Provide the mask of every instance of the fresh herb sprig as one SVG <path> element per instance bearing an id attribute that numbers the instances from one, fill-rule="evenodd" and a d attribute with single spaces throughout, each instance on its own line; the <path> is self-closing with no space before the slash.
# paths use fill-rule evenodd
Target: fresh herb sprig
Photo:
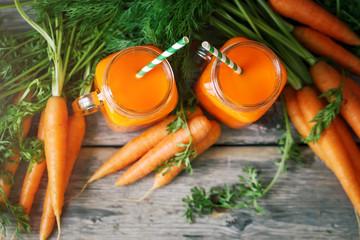
<path id="1" fill-rule="evenodd" d="M 213 211 L 233 209 L 248 208 L 252 205 L 257 213 L 265 214 L 265 210 L 259 206 L 257 199 L 264 195 L 264 190 L 262 186 L 262 182 L 258 179 L 258 175 L 257 170 L 249 166 L 245 166 L 242 171 L 248 175 L 248 179 L 240 175 L 238 176 L 240 183 L 232 184 L 231 186 L 225 185 L 222 187 L 212 187 L 207 191 L 202 187 L 195 187 L 190 190 L 192 193 L 182 200 L 185 204 L 185 211 L 184 215 L 189 223 L 194 223 L 196 216 L 202 216 L 211 214 Z"/>
<path id="2" fill-rule="evenodd" d="M 318 97 L 321 98 L 327 98 L 328 103 L 323 109 L 319 111 L 315 117 L 309 122 L 316 123 L 312 127 L 309 136 L 306 138 L 302 138 L 303 142 L 307 143 L 312 142 L 317 142 L 320 138 L 323 131 L 327 129 L 335 118 L 339 114 L 343 99 L 343 94 L 342 94 L 345 77 L 345 72 L 341 67 L 342 77 L 341 83 L 338 88 L 330 89 L 325 92 Z"/>
<path id="3" fill-rule="evenodd" d="M 247 208 L 253 207 L 254 211 L 260 214 L 265 214 L 266 212 L 258 203 L 258 199 L 265 196 L 277 181 L 281 173 L 286 171 L 286 167 L 285 163 L 290 159 L 300 161 L 302 156 L 300 152 L 300 149 L 291 133 L 289 118 L 282 99 L 286 130 L 279 141 L 280 148 L 280 152 L 282 155 L 281 161 L 277 163 L 278 169 L 272 180 L 265 189 L 263 186 L 263 182 L 259 180 L 257 170 L 249 166 L 243 167 L 243 172 L 247 174 L 247 178 L 240 175 L 238 176 L 240 183 L 233 184 L 229 186 L 225 185 L 222 187 L 212 187 L 207 191 L 201 187 L 195 187 L 190 190 L 191 194 L 184 198 L 183 201 L 185 204 L 185 210 L 184 217 L 192 224 L 195 220 L 196 216 L 201 216 L 208 215 L 217 210 Z"/>
<path id="4" fill-rule="evenodd" d="M 174 133 L 180 129 L 186 129 L 189 133 L 190 141 L 187 143 L 180 143 L 176 146 L 183 148 L 181 152 L 175 154 L 175 156 L 166 161 L 155 168 L 155 172 L 159 173 L 165 169 L 166 169 L 163 174 L 165 174 L 169 171 L 171 167 L 175 165 L 179 166 L 184 164 L 184 169 L 192 174 L 192 167 L 190 161 L 196 158 L 197 154 L 195 144 L 191 133 L 187 123 L 188 119 L 186 112 L 193 112 L 195 109 L 195 107 L 187 108 L 183 111 L 181 106 L 174 113 L 178 116 L 173 121 L 168 124 L 167 129 L 168 133 L 170 134 Z M 182 103 L 179 104 L 182 105 Z"/>

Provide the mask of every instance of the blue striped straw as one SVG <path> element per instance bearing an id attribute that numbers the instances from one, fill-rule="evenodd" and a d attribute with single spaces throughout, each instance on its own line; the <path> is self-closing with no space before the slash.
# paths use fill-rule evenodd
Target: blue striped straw
<path id="1" fill-rule="evenodd" d="M 222 53 L 219 51 L 214 47 L 210 44 L 208 42 L 204 41 L 203 43 L 202 41 L 202 47 L 208 51 L 213 55 L 223 62 L 232 69 L 238 74 L 240 74 L 243 72 L 242 68 L 241 68 L 237 65 L 231 60 Z"/>
<path id="2" fill-rule="evenodd" d="M 144 76 L 145 74 L 151 70 L 156 66 L 162 62 L 164 60 L 183 47 L 188 43 L 189 43 L 189 39 L 187 37 L 183 37 L 183 38 L 173 45 L 168 49 L 162 53 L 156 58 L 147 65 L 140 70 L 136 75 L 136 78 L 140 78 Z"/>

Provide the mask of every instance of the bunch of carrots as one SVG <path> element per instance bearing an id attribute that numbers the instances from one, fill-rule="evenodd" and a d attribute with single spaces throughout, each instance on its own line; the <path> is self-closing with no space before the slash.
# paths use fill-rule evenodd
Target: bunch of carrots
<path id="1" fill-rule="evenodd" d="M 48 182 L 40 228 L 40 239 L 46 239 L 50 234 L 56 220 L 58 227 L 58 239 L 60 236 L 60 218 L 64 201 L 64 196 L 75 161 L 77 159 L 85 133 L 85 120 L 82 113 L 75 112 L 69 116 L 66 99 L 63 96 L 63 88 L 65 80 L 70 78 L 66 76 L 71 51 L 71 47 L 75 31 L 70 32 L 70 41 L 63 50 L 63 38 L 67 37 L 63 34 L 63 20 L 62 16 L 56 16 L 55 23 L 55 30 L 48 32 L 30 19 L 25 13 L 22 8 L 19 1 L 15 0 L 15 5 L 20 15 L 47 41 L 48 56 L 52 63 L 52 80 L 51 91 L 52 95 L 47 99 L 47 103 L 45 108 L 41 115 L 38 127 L 38 138 L 44 141 L 44 159 L 38 163 L 30 165 L 24 180 L 20 198 L 20 205 L 24 206 L 26 213 L 29 214 L 40 182 L 46 167 L 48 174 Z"/>
<path id="2" fill-rule="evenodd" d="M 329 95 L 330 91 L 339 89 L 341 98 L 339 114 L 332 118 L 328 116 L 332 121 L 322 133 L 317 141 L 313 140 L 307 142 L 309 146 L 331 171 L 335 174 L 356 210 L 360 215 L 360 180 L 359 176 L 360 166 L 360 151 L 348 126 L 348 124 L 359 138 L 360 136 L 360 86 L 344 74 L 324 61 L 318 61 L 309 68 L 314 86 L 307 86 L 297 91 L 289 86 L 285 87 L 283 94 L 287 111 L 294 125 L 302 137 L 307 139 L 311 133 L 317 122 L 316 117 L 320 111 L 324 111 L 327 102 L 320 98 L 325 95 L 329 102 L 335 100 L 333 95 Z M 307 26 L 296 26 L 293 31 L 294 36 L 308 49 L 319 56 L 329 58 L 341 66 L 356 74 L 360 74 L 360 59 L 341 46 L 341 44 L 360 46 L 360 38 L 342 21 L 311 0 L 270 0 L 269 4 L 276 12 L 285 17 L 290 18 Z"/>
<path id="3" fill-rule="evenodd" d="M 36 163 L 31 166 L 29 166 L 24 179 L 19 203 L 24 207 L 27 214 L 29 215 L 37 190 L 46 167 L 51 172 L 62 170 L 61 174 L 53 176 L 49 175 L 49 181 L 47 187 L 40 227 L 40 239 L 46 239 L 52 232 L 55 221 L 58 220 L 58 226 L 60 226 L 60 220 L 61 210 L 64 203 L 64 196 L 71 174 L 74 165 L 81 148 L 82 141 L 85 134 L 85 120 L 83 115 L 79 113 L 74 113 L 68 117 L 66 105 L 61 111 L 53 111 L 54 107 L 58 110 L 65 102 L 64 98 L 56 97 L 51 97 L 48 101 L 46 108 L 41 115 L 38 126 L 38 138 L 44 140 L 45 148 L 45 153 L 44 160 L 38 164 Z M 54 191 L 56 195 L 52 195 Z"/>
<path id="4" fill-rule="evenodd" d="M 193 141 L 192 147 L 194 151 L 189 160 L 193 159 L 211 146 L 217 141 L 221 134 L 221 129 L 219 124 L 214 120 L 208 120 L 203 114 L 201 109 L 198 106 L 194 111 L 187 114 L 188 128 L 181 128 L 176 131 L 168 133 L 168 125 L 178 116 L 171 115 L 145 131 L 127 143 L 97 170 L 88 180 L 80 193 L 85 189 L 87 185 L 105 176 L 120 170 L 132 164 L 120 177 L 116 182 L 116 186 L 123 186 L 134 182 L 144 177 L 155 170 L 160 166 L 166 164 L 166 162 L 184 150 L 186 144 Z M 167 167 L 157 171 L 155 176 L 153 185 L 147 194 L 136 201 L 141 201 L 153 190 L 161 187 L 167 184 L 181 172 L 185 168 L 185 163 L 176 164 L 172 161 Z"/>

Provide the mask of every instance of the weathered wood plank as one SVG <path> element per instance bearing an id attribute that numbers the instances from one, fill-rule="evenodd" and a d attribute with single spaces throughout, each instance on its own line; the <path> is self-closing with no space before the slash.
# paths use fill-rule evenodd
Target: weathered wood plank
<path id="1" fill-rule="evenodd" d="M 192 176 L 182 173 L 170 184 L 153 192 L 146 200 L 140 203 L 133 203 L 116 201 L 120 198 L 136 199 L 143 195 L 152 185 L 153 174 L 131 185 L 122 187 L 115 187 L 114 183 L 123 171 L 113 174 L 91 184 L 79 198 L 64 206 L 64 210 L 62 218 L 62 239 L 204 239 L 356 239 L 358 235 L 357 223 L 352 206 L 337 180 L 319 159 L 315 157 L 307 147 L 302 150 L 305 156 L 303 165 L 292 162 L 288 162 L 288 172 L 282 174 L 278 182 L 264 199 L 259 201 L 260 205 L 267 210 L 266 216 L 257 215 L 251 210 L 231 210 L 219 218 L 206 217 L 197 219 L 195 224 L 189 225 L 182 216 L 184 212 L 184 206 L 181 199 L 189 193 L 190 188 L 196 185 L 206 187 L 235 183 L 238 175 L 246 164 L 250 164 L 260 170 L 260 177 L 266 186 L 276 171 L 275 161 L 281 159 L 276 147 L 213 147 L 198 158 L 193 164 L 194 172 Z M 66 196 L 68 198 L 78 193 L 88 177 L 107 159 L 115 152 L 117 148 L 97 148 L 83 148 L 76 164 Z M 32 221 L 33 233 L 24 235 L 25 239 L 38 239 L 39 225 L 43 199 L 45 192 L 45 178 L 42 183 L 31 216 Z M 19 179 L 12 193 L 13 200 L 18 198 L 21 183 Z M 56 229 L 50 239 L 56 239 Z M 18 174 L 24 174 L 24 166 Z"/>
<path id="2" fill-rule="evenodd" d="M 10 8 L 8 9 L 0 10 L 0 20 L 2 20 L 2 24 L 0 25 L 0 29 L 1 31 L 12 32 L 23 32 L 31 29 L 30 25 L 24 20 L 21 17 L 16 8 Z M 12 4 L 15 2 L 12 0 L 1 0 L 0 5 L 0 6 Z M 28 5 L 24 5 L 26 6 L 23 6 L 24 10 L 30 9 Z"/>
<path id="3" fill-rule="evenodd" d="M 221 145 L 237 145 L 241 146 L 248 145 L 276 145 L 282 134 L 284 133 L 283 112 L 282 106 L 280 101 L 276 101 L 275 103 L 262 118 L 246 127 L 241 129 L 232 129 L 221 123 L 222 132 L 221 136 L 217 143 Z M 96 113 L 91 115 L 86 116 L 87 125 L 85 138 L 83 142 L 83 146 L 121 146 L 125 144 L 144 130 L 128 133 L 117 133 L 110 130 L 103 119 L 101 113 Z M 291 123 L 292 135 L 300 142 L 298 137 L 299 135 L 297 131 Z M 355 140 L 359 143 L 359 138 L 354 134 L 353 135 Z M 211 116 L 207 115 L 209 118 L 213 118 Z"/>
<path id="4" fill-rule="evenodd" d="M 222 134 L 218 142 L 219 144 L 226 145 L 241 145 L 272 144 L 276 144 L 283 132 L 282 125 L 283 113 L 281 104 L 278 100 L 275 105 L 269 109 L 269 111 L 260 119 L 256 122 L 242 129 L 232 129 L 222 124 Z M 83 143 L 83 146 L 116 146 L 123 145 L 142 132 L 143 130 L 126 134 L 113 132 L 108 128 L 100 112 L 92 115 L 86 116 L 87 125 L 86 136 Z"/>

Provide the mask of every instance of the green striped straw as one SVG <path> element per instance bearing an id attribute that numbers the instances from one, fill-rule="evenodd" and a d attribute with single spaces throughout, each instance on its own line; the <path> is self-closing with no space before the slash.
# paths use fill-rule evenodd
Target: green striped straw
<path id="1" fill-rule="evenodd" d="M 241 74 L 243 72 L 242 68 L 241 68 L 237 65 L 231 60 L 222 53 L 219 51 L 213 46 L 206 41 L 202 42 L 202 47 L 206 49 L 208 51 L 213 55 L 223 62 L 228 66 L 234 70 L 237 74 Z"/>
<path id="2" fill-rule="evenodd" d="M 162 53 L 156 58 L 147 65 L 140 70 L 136 75 L 136 78 L 140 78 L 144 76 L 145 74 L 151 70 L 156 66 L 162 62 L 164 60 L 183 47 L 188 43 L 189 43 L 189 39 L 187 37 L 183 37 L 183 38 L 173 45 L 168 49 Z"/>

